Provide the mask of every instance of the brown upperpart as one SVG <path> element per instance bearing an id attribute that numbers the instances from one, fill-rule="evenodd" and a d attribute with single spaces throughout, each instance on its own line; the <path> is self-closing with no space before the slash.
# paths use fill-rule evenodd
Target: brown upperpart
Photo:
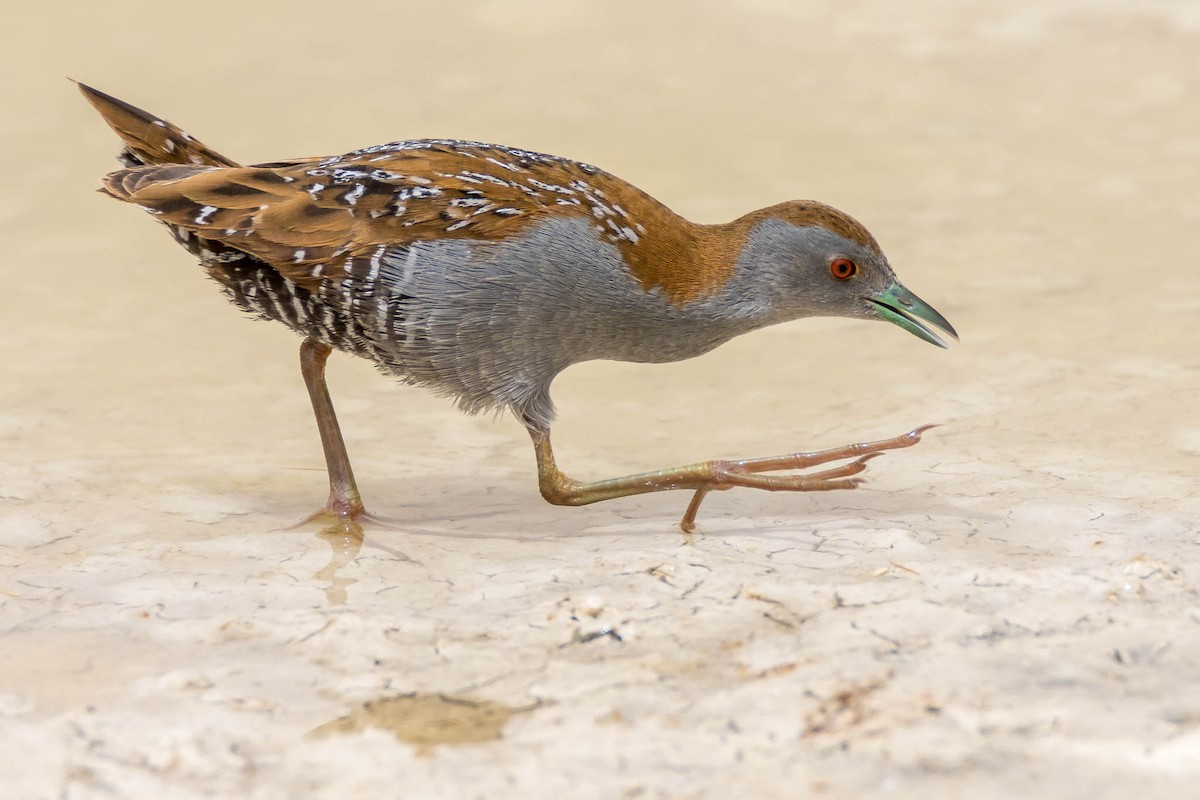
<path id="1" fill-rule="evenodd" d="M 658 289 L 677 306 L 713 294 L 731 277 L 749 231 L 764 219 L 777 218 L 796 226 L 823 226 L 878 253 L 880 247 L 861 224 L 834 208 L 812 201 L 792 201 L 755 211 L 727 224 L 700 225 L 687 221 L 638 188 L 606 172 L 577 161 L 501 146 L 451 140 L 424 140 L 369 147 L 345 155 L 240 166 L 163 120 L 81 84 L 82 92 L 126 144 L 122 157 L 128 167 L 105 176 L 102 192 L 140 206 L 161 221 L 254 256 L 299 285 L 313 289 L 326 279 L 338 279 L 347 260 L 372 254 L 381 246 L 402 246 L 416 241 L 449 238 L 503 241 L 554 215 L 591 219 L 598 239 L 615 245 L 644 290 Z"/>

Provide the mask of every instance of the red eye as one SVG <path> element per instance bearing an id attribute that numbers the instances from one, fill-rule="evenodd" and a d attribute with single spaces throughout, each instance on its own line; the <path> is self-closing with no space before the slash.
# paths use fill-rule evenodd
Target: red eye
<path id="1" fill-rule="evenodd" d="M 855 276 L 858 272 L 858 266 L 852 261 L 846 258 L 837 258 L 830 262 L 830 272 L 833 277 L 840 280 L 846 280 Z"/>

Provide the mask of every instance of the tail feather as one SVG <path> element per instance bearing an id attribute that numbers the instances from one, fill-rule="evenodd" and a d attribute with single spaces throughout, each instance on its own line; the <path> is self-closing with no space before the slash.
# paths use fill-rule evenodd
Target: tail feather
<path id="1" fill-rule="evenodd" d="M 204 165 L 163 165 L 152 164 L 144 166 L 136 166 L 118 170 L 101 177 L 102 188 L 98 190 L 120 200 L 129 200 L 139 190 L 149 185 L 181 179 L 212 168 Z"/>
<path id="2" fill-rule="evenodd" d="M 240 165 L 211 149 L 174 125 L 107 94 L 81 83 L 77 84 L 82 93 L 123 141 L 125 146 L 120 159 L 128 166 L 173 164 L 236 167 Z"/>

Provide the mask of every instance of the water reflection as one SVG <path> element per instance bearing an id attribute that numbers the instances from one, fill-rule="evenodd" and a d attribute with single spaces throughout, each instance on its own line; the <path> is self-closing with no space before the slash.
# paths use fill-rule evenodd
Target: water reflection
<path id="1" fill-rule="evenodd" d="M 388 531 L 399 531 L 399 523 L 370 516 L 364 523 L 347 520 L 337 520 L 324 527 L 315 534 L 316 538 L 325 542 L 330 550 L 328 562 L 313 574 L 313 578 L 326 583 L 324 590 L 328 601 L 333 604 L 342 605 L 347 604 L 349 588 L 358 582 L 357 578 L 342 573 L 357 560 L 367 539 L 366 528 L 382 528 Z M 398 562 L 420 564 L 406 553 L 382 543 L 377 535 L 370 543 L 371 548 L 385 552 Z"/>
<path id="2" fill-rule="evenodd" d="M 316 579 L 327 582 L 325 589 L 326 598 L 330 603 L 339 605 L 346 604 L 348 588 L 359 581 L 355 578 L 340 574 L 342 570 L 356 559 L 364 543 L 365 535 L 361 525 L 351 521 L 340 521 L 323 529 L 316 534 L 317 538 L 325 541 L 330 546 L 330 557 L 328 562 L 312 576 Z"/>

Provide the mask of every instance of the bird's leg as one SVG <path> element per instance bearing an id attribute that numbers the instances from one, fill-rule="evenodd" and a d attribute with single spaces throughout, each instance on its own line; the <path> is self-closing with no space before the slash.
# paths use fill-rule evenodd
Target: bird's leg
<path id="1" fill-rule="evenodd" d="M 307 337 L 300 348 L 301 368 L 314 412 L 326 460 L 331 493 L 325 505 L 303 522 L 331 514 L 344 521 L 356 520 L 367 516 L 356 483 L 325 379 L 325 365 L 332 348 L 328 345 Z"/>
<path id="2" fill-rule="evenodd" d="M 694 490 L 695 494 L 679 524 L 685 532 L 692 532 L 700 504 L 708 492 L 739 487 L 776 491 L 824 491 L 856 488 L 861 480 L 853 477 L 864 470 L 868 461 L 888 450 L 909 447 L 920 441 L 921 434 L 933 426 L 927 425 L 896 437 L 872 442 L 857 443 L 827 450 L 765 458 L 732 461 L 712 460 L 674 468 L 587 483 L 582 483 L 569 478 L 556 466 L 548 432 L 530 427 L 538 465 L 540 490 L 545 500 L 558 505 L 584 505 L 605 500 L 646 493 L 680 489 Z M 843 459 L 854 459 L 847 464 L 809 474 L 769 476 L 757 474 L 764 472 L 803 469 Z"/>

